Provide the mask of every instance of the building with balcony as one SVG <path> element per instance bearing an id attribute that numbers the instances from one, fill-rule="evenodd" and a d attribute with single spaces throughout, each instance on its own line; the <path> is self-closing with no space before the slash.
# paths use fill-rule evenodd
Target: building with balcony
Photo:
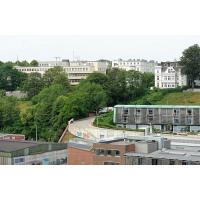
<path id="1" fill-rule="evenodd" d="M 132 70 L 138 71 L 142 73 L 146 72 L 153 73 L 155 72 L 155 67 L 157 64 L 157 62 L 152 60 L 153 61 L 148 61 L 143 59 L 139 60 L 141 59 L 133 59 L 125 60 L 120 59 L 112 61 L 112 67 L 115 68 L 123 69 L 127 71 Z"/>
<path id="2" fill-rule="evenodd" d="M 146 129 L 152 127 L 159 130 L 163 131 L 184 132 L 182 131 L 199 132 L 200 130 L 200 106 L 190 106 L 184 105 L 180 106 L 170 105 L 116 105 L 114 108 L 114 114 L 113 121 L 117 126 L 122 127 L 133 129 Z"/>
<path id="3" fill-rule="evenodd" d="M 187 85 L 187 77 L 181 73 L 181 68 L 183 67 L 179 65 L 178 62 L 161 62 L 161 64 L 156 66 L 155 67 L 155 87 L 158 88 L 164 89 L 167 88 L 171 88 L 182 87 Z"/>

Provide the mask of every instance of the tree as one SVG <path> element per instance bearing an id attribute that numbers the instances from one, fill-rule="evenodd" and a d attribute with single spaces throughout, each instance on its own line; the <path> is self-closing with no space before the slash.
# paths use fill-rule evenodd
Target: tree
<path id="1" fill-rule="evenodd" d="M 105 92 L 102 87 L 98 84 L 92 83 L 87 83 L 83 85 L 78 89 L 77 93 L 84 94 L 84 93 L 88 96 L 86 96 L 88 104 L 88 108 L 89 112 L 98 112 L 101 108 L 106 106 L 107 101 L 107 97 Z M 80 103 L 81 105 L 81 102 Z"/>
<path id="2" fill-rule="evenodd" d="M 69 89 L 70 87 L 70 86 L 67 75 L 62 67 L 57 66 L 57 67 L 52 68 L 50 69 L 44 74 L 43 79 L 45 86 L 47 86 L 47 87 L 54 84 L 60 84 Z"/>
<path id="3" fill-rule="evenodd" d="M 106 87 L 106 92 L 108 96 L 108 105 L 112 105 L 111 106 L 115 105 L 119 103 L 122 103 L 127 102 L 128 98 L 127 89 L 126 75 L 126 71 L 124 70 L 122 70 L 115 68 L 111 70 L 110 70 L 107 75 L 108 77 L 108 81 Z"/>
<path id="4" fill-rule="evenodd" d="M 38 61 L 37 60 L 33 60 L 30 62 L 30 66 L 38 66 Z"/>
<path id="5" fill-rule="evenodd" d="M 95 72 L 91 74 L 86 78 L 87 79 L 81 81 L 80 85 L 85 84 L 87 82 L 98 84 L 102 86 L 102 88 L 105 88 L 108 80 L 108 78 L 105 74 L 96 72 Z"/>
<path id="6" fill-rule="evenodd" d="M 187 78 L 189 87 L 195 88 L 194 87 L 194 81 L 200 77 L 200 48 L 198 44 L 194 44 L 196 45 L 191 46 L 183 51 L 182 56 L 180 59 L 180 65 L 182 65 L 183 66 L 182 71 L 183 74 L 187 75 Z"/>
<path id="7" fill-rule="evenodd" d="M 31 98 L 38 94 L 44 87 L 43 79 L 42 78 L 41 74 L 36 72 L 37 73 L 32 73 L 28 74 L 28 76 L 26 80 L 22 83 L 22 90 L 26 92 L 27 92 L 28 97 Z"/>
<path id="8" fill-rule="evenodd" d="M 25 66 L 23 67 L 27 66 L 30 66 L 29 62 L 25 60 L 23 61 L 17 61 L 15 64 L 19 66 Z"/>
<path id="9" fill-rule="evenodd" d="M 0 66 L 0 89 L 2 89 L 8 91 L 13 91 L 17 89 L 26 78 L 27 76 L 27 74 L 20 72 L 16 69 L 10 64 L 2 64 L 4 65 Z"/>

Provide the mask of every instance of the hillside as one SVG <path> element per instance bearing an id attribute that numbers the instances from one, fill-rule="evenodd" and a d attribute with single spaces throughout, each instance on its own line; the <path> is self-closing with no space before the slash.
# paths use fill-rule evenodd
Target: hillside
<path id="1" fill-rule="evenodd" d="M 176 93 L 171 93 L 164 95 L 164 96 L 161 100 L 156 102 L 156 104 L 165 105 L 200 105 L 200 92 L 174 92 Z"/>

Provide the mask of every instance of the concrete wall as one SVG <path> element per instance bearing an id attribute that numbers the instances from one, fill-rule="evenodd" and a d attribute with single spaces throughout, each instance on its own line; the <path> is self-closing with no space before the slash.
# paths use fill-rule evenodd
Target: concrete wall
<path id="1" fill-rule="evenodd" d="M 156 142 L 136 142 L 135 145 L 135 152 L 138 153 L 150 153 L 154 151 L 157 151 L 158 149 L 158 143 Z"/>

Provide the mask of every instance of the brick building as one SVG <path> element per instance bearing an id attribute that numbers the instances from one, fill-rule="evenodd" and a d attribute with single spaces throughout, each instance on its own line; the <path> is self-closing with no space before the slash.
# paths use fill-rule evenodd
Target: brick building
<path id="1" fill-rule="evenodd" d="M 25 139 L 25 135 L 19 134 L 1 134 L 0 132 L 0 140 L 5 140 L 20 141 L 24 141 Z"/>
<path id="2" fill-rule="evenodd" d="M 72 140 L 68 143 L 68 150 L 67 148 L 68 158 L 68 164 L 71 165 L 90 165 L 94 164 L 94 155 L 93 146 L 93 142 L 88 141 L 81 139 L 76 138 Z"/>
<path id="3" fill-rule="evenodd" d="M 125 164 L 124 154 L 128 152 L 131 152 L 135 150 L 135 146 L 133 142 L 127 141 L 125 141 L 121 139 L 117 140 L 109 141 L 98 142 L 100 143 L 94 143 L 93 147 L 95 152 L 94 160 L 94 164 L 97 165 L 116 165 Z"/>

